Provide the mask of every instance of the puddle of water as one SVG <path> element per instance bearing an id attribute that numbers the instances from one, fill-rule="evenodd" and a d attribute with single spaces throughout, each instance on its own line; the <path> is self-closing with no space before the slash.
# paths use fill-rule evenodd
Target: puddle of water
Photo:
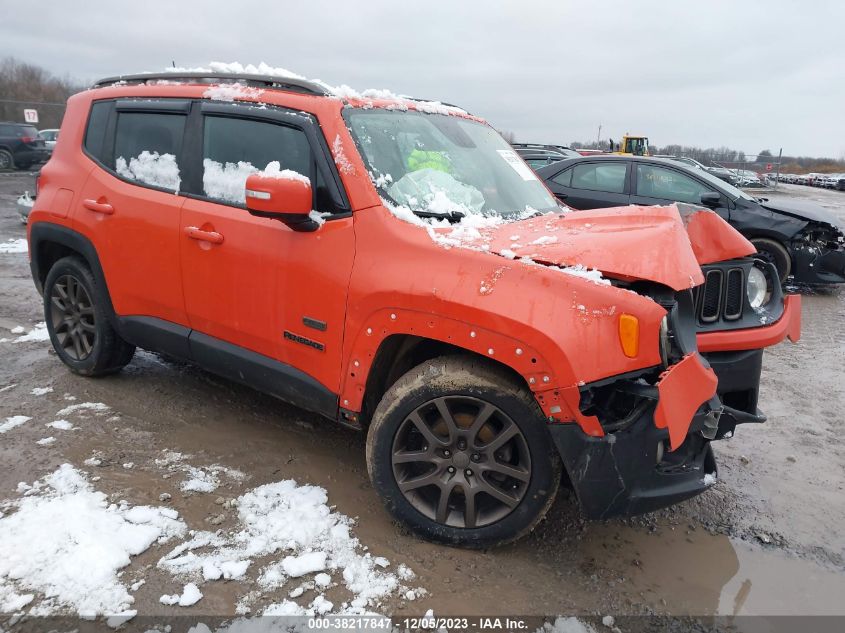
<path id="1" fill-rule="evenodd" d="M 705 616 L 764 615 L 845 615 L 845 575 L 835 573 L 810 561 L 787 556 L 779 552 L 768 551 L 722 535 L 712 535 L 700 529 L 690 531 L 686 526 L 666 527 L 655 533 L 597 525 L 586 547 L 599 560 L 608 560 L 607 551 L 601 543 L 615 542 L 624 552 L 626 562 L 637 560 L 639 564 L 624 568 L 627 582 L 621 586 L 655 603 L 663 601 L 670 612 Z"/>

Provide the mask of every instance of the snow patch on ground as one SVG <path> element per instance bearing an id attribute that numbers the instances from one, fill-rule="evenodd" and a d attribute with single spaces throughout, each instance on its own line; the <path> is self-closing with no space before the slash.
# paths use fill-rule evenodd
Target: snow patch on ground
<path id="1" fill-rule="evenodd" d="M 0 597 L 5 607 L 7 601 L 23 602 L 26 591 L 42 594 L 46 597 L 36 609 L 43 614 L 60 613 L 69 609 L 84 617 L 121 614 L 128 615 L 128 610 L 134 599 L 118 578 L 119 571 L 131 563 L 131 558 L 147 550 L 154 543 L 184 535 L 186 527 L 174 509 L 109 504 L 106 495 L 93 489 L 83 473 L 68 464 L 63 464 L 55 472 L 29 485 L 18 486 L 24 497 L 9 503 L 16 511 L 0 519 Z"/>
<path id="2" fill-rule="evenodd" d="M 364 552 L 358 540 L 351 532 L 352 519 L 329 509 L 327 492 L 321 487 L 297 484 L 293 479 L 261 486 L 237 498 L 239 527 L 227 534 L 195 531 L 190 539 L 176 547 L 159 561 L 158 566 L 188 580 L 215 579 L 225 575 L 224 569 L 244 572 L 251 561 L 267 555 L 283 555 L 280 559 L 266 565 L 259 574 L 259 586 L 266 590 L 282 587 L 292 578 L 298 578 L 319 572 L 320 582 L 326 582 L 327 571 L 339 573 L 347 590 L 352 594 L 351 599 L 338 607 L 342 613 L 362 613 L 388 595 L 408 589 L 400 586 L 400 578 L 412 578 L 414 574 L 405 568 L 395 574 L 382 569 L 389 561 Z M 271 613 L 323 613 L 327 603 L 318 600 L 305 607 L 287 600 L 270 608 Z M 248 600 L 239 607 L 243 611 L 248 610 Z"/>
<path id="3" fill-rule="evenodd" d="M 46 424 L 47 427 L 53 428 L 59 430 L 71 430 L 74 425 L 67 420 L 63 419 L 60 419 Z"/>
<path id="4" fill-rule="evenodd" d="M 66 416 L 72 414 L 80 415 L 80 412 L 87 411 L 93 412 L 98 415 L 103 415 L 111 409 L 108 405 L 98 402 L 86 402 L 67 406 L 56 413 L 56 416 Z"/>
<path id="5" fill-rule="evenodd" d="M 170 605 L 176 605 L 186 607 L 194 605 L 202 599 L 203 595 L 195 583 L 189 583 L 184 586 L 182 594 L 166 595 L 162 595 L 159 600 L 161 604 Z"/>
<path id="6" fill-rule="evenodd" d="M 39 322 L 34 327 L 34 328 L 24 335 L 12 340 L 16 343 L 22 342 L 45 341 L 49 341 L 49 333 L 46 327 L 46 322 Z M 14 328 L 11 333 L 21 333 L 23 329 Z"/>
<path id="7" fill-rule="evenodd" d="M 44 446 L 48 446 L 52 444 L 56 441 L 55 437 L 51 436 L 49 437 L 43 438 L 37 441 L 36 442 L 37 445 Z"/>
<path id="8" fill-rule="evenodd" d="M 5 242 L 0 242 L 0 254 L 27 253 L 28 251 L 28 247 L 27 240 L 22 238 L 17 239 L 11 239 Z"/>
<path id="9" fill-rule="evenodd" d="M 220 486 L 220 476 L 224 475 L 234 481 L 242 481 L 246 480 L 246 474 L 239 470 L 226 467 L 217 464 L 201 467 L 196 467 L 186 463 L 185 460 L 192 457 L 179 452 L 164 450 L 161 457 L 154 460 L 157 466 L 166 468 L 171 473 L 181 472 L 186 474 L 187 478 L 180 484 L 180 489 L 185 492 L 211 493 Z"/>
<path id="10" fill-rule="evenodd" d="M 53 392 L 53 387 L 36 387 L 31 390 L 31 395 L 40 396 Z"/>
<path id="11" fill-rule="evenodd" d="M 120 176 L 173 191 L 178 192 L 181 180 L 175 155 L 169 153 L 161 154 L 157 152 L 150 152 L 145 150 L 137 157 L 132 157 L 127 160 L 125 157 L 117 157 L 115 163 L 115 169 Z"/>
<path id="12" fill-rule="evenodd" d="M 596 633 L 593 627 L 575 617 L 557 617 L 553 623 L 546 623 L 541 627 L 534 633 Z"/>
<path id="13" fill-rule="evenodd" d="M 27 422 L 32 419 L 31 417 L 22 415 L 13 416 L 7 417 L 3 423 L 0 423 L 0 434 L 3 434 L 26 423 Z"/>

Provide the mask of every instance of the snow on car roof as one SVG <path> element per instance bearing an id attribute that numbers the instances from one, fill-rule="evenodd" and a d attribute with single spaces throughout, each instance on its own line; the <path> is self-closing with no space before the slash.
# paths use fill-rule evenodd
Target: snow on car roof
<path id="1" fill-rule="evenodd" d="M 244 81 L 243 91 L 250 89 L 250 84 L 263 84 L 263 87 L 297 91 L 318 96 L 336 97 L 352 107 L 371 108 L 383 108 L 393 110 L 415 110 L 423 113 L 453 115 L 480 120 L 459 107 L 444 102 L 419 99 L 410 96 L 397 94 L 388 89 L 367 89 L 359 91 L 345 84 L 333 86 L 319 79 L 310 79 L 281 67 L 275 67 L 263 62 L 257 65 L 234 62 L 212 62 L 206 67 L 169 67 L 160 72 L 150 72 L 104 78 L 95 83 L 95 87 L 157 81 L 162 83 L 172 81 L 231 84 L 229 80 Z M 222 95 L 227 101 L 247 94 L 236 89 L 216 92 L 209 90 L 207 96 L 212 99 Z"/>

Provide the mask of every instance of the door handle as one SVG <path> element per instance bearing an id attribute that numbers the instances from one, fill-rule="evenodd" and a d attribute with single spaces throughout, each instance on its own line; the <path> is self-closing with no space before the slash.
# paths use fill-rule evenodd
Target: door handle
<path id="1" fill-rule="evenodd" d="M 90 211 L 106 215 L 112 215 L 115 211 L 113 206 L 109 203 L 91 199 L 85 199 L 83 202 L 83 206 Z"/>
<path id="2" fill-rule="evenodd" d="M 184 229 L 185 233 L 188 237 L 199 241 L 203 241 L 215 244 L 222 244 L 224 241 L 224 236 L 216 231 L 205 231 L 195 227 L 189 226 Z"/>

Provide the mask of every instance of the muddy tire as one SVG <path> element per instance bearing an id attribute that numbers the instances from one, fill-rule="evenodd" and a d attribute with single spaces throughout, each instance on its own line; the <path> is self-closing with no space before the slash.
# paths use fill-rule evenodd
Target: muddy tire
<path id="1" fill-rule="evenodd" d="M 781 283 L 783 283 L 789 275 L 791 271 L 791 258 L 786 248 L 781 244 L 774 240 L 766 238 L 754 238 L 750 240 L 757 250 L 760 257 L 776 266 Z"/>
<path id="2" fill-rule="evenodd" d="M 134 354 L 135 347 L 121 339 L 112 326 L 105 293 L 97 284 L 87 264 L 78 257 L 70 256 L 58 260 L 51 268 L 46 278 L 44 288 L 44 302 L 45 320 L 52 344 L 58 356 L 74 373 L 93 377 L 106 375 L 117 372 L 130 362 Z"/>
<path id="3" fill-rule="evenodd" d="M 544 516 L 554 500 L 561 478 L 561 462 L 548 433 L 544 417 L 530 391 L 504 370 L 485 361 L 459 356 L 445 356 L 428 361 L 407 372 L 387 391 L 375 411 L 367 436 L 367 466 L 372 484 L 395 519 L 423 538 L 441 543 L 472 548 L 490 547 L 513 541 L 530 532 Z"/>

